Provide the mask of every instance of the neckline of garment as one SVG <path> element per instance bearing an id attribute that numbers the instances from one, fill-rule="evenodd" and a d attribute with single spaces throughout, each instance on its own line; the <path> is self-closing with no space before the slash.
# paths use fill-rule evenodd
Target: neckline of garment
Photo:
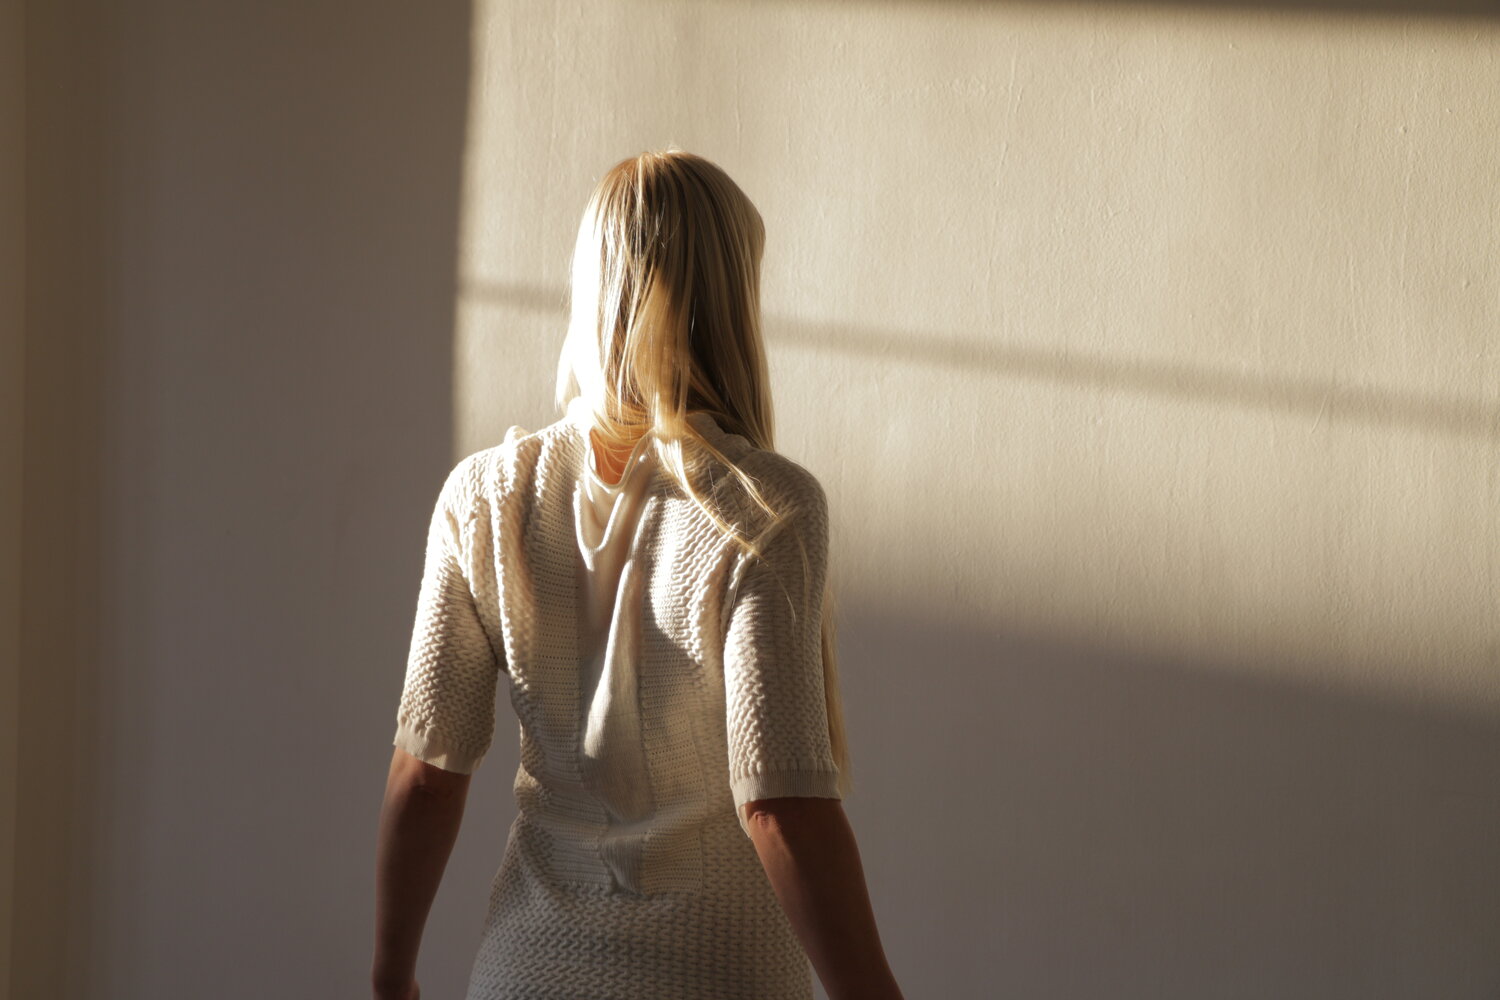
<path id="1" fill-rule="evenodd" d="M 623 490 L 638 466 L 643 465 L 647 454 L 645 447 L 653 435 L 653 431 L 647 431 L 637 440 L 624 464 L 621 477 L 617 483 L 610 483 L 603 478 L 595 467 L 596 456 L 590 431 L 586 429 L 583 433 L 585 448 L 584 471 L 597 486 L 610 493 L 617 493 Z"/>
<path id="2" fill-rule="evenodd" d="M 654 429 L 647 430 L 636 443 L 627 461 L 620 482 L 613 484 L 606 482 L 594 468 L 594 451 L 592 437 L 593 422 L 590 410 L 582 396 L 575 396 L 568 404 L 565 415 L 571 424 L 583 450 L 582 467 L 584 476 L 600 489 L 613 493 L 620 493 L 637 464 L 645 464 L 638 453 L 646 442 L 657 434 Z M 708 410 L 689 410 L 685 417 L 702 434 L 717 444 L 723 433 L 713 413 Z"/>

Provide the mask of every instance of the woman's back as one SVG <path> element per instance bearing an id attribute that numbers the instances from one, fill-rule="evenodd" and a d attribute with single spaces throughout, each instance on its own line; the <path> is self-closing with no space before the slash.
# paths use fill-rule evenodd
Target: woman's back
<path id="1" fill-rule="evenodd" d="M 638 442 L 617 483 L 594 471 L 586 408 L 573 406 L 564 418 L 533 433 L 513 426 L 502 444 L 466 457 L 452 472 L 434 515 L 431 561 L 398 722 L 397 744 L 460 769 L 473 769 L 491 745 L 495 688 L 503 677 L 520 724 L 520 764 L 513 787 L 519 810 L 491 889 L 485 930 L 471 979 L 469 999 L 507 997 L 810 998 L 809 963 L 761 865 L 740 805 L 785 795 L 837 798 L 838 771 L 830 751 L 819 643 L 828 536 L 826 498 L 816 479 L 799 464 L 724 431 L 709 412 L 690 413 L 694 429 L 756 479 L 767 499 L 790 516 L 763 542 L 764 559 L 747 558 L 655 462 L 648 438 Z M 696 465 L 695 484 L 754 533 L 752 511 L 717 462 Z"/>

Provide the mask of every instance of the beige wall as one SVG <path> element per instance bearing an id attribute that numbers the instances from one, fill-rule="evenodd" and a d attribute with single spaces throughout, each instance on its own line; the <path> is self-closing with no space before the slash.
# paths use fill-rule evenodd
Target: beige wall
<path id="1" fill-rule="evenodd" d="M 1500 19 L 1402 4 L 549 3 L 489 0 L 467 7 L 139 4 L 127 19 L 94 0 L 32 5 L 27 47 L 29 188 L 25 627 L 20 722 L 16 997 L 353 995 L 367 968 L 374 833 L 428 507 L 451 459 L 553 418 L 549 403 L 572 234 L 591 183 L 620 156 L 673 141 L 722 163 L 759 204 L 769 230 L 764 297 L 782 448 L 818 473 L 831 493 L 855 793 L 848 801 L 888 952 L 909 997 L 1492 997 L 1500 987 L 1500 615 L 1497 223 Z M 510 816 L 515 730 L 503 714 L 423 946 L 423 995 L 459 997 Z"/>
<path id="2" fill-rule="evenodd" d="M 460 442 L 477 449 L 520 413 L 544 421 L 573 225 L 592 181 L 622 154 L 672 141 L 721 161 L 759 204 L 769 229 L 764 298 L 783 446 L 825 478 L 835 513 L 835 578 L 846 613 L 843 672 L 857 785 L 850 802 L 893 966 L 913 995 L 1057 997 L 1483 997 L 1500 990 L 1500 795 L 1500 464 L 1500 281 L 1495 248 L 1500 212 L 1500 32 L 1494 19 L 1299 5 L 857 3 L 584 5 L 486 2 L 475 17 L 480 80 L 471 103 L 457 381 Z"/>

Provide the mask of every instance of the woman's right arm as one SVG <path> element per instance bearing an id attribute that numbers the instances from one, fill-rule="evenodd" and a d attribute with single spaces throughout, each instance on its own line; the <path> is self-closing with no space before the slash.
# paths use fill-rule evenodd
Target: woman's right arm
<path id="1" fill-rule="evenodd" d="M 771 884 L 830 1000 L 904 1000 L 880 943 L 854 834 L 839 799 L 812 797 L 769 798 L 747 803 L 750 836 Z"/>

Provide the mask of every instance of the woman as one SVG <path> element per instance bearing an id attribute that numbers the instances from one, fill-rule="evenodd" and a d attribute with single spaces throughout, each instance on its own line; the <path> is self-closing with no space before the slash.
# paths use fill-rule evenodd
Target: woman
<path id="1" fill-rule="evenodd" d="M 670 149 L 623 160 L 603 177 L 587 206 L 573 255 L 571 320 L 558 370 L 557 403 L 565 416 L 535 432 L 511 426 L 501 444 L 466 457 L 449 473 L 434 510 L 381 822 L 377 872 L 376 997 L 414 1000 L 417 944 L 461 820 L 470 777 L 491 744 L 496 687 L 502 677 L 520 722 L 521 762 L 513 785 L 519 808 L 494 882 L 467 1000 L 553 997 L 670 1000 L 789 1000 L 812 997 L 809 958 L 831 1000 L 900 998 L 880 944 L 857 849 L 840 801 L 850 786 L 826 583 L 829 534 L 826 494 L 811 472 L 773 450 L 771 401 L 759 323 L 759 275 L 765 228 L 756 209 L 723 170 L 701 157 Z"/>

